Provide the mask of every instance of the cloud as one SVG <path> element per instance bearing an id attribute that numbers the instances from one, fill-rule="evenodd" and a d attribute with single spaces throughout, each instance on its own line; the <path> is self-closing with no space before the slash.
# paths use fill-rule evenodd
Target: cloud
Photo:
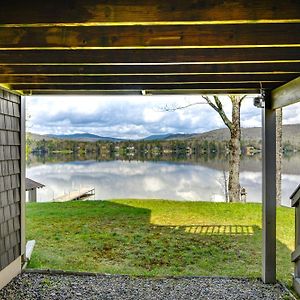
<path id="1" fill-rule="evenodd" d="M 35 96 L 27 97 L 27 110 L 30 117 L 27 123 L 29 131 L 43 134 L 50 133 L 65 133 L 88 132 L 105 136 L 133 138 L 140 138 L 153 134 L 176 133 L 197 133 L 224 127 L 224 125 L 220 117 L 209 105 L 205 104 L 194 105 L 184 109 L 177 110 L 173 112 L 166 112 L 162 107 L 176 107 L 183 106 L 198 102 L 205 102 L 198 96 L 163 95 L 165 96 L 128 96 L 124 97 L 118 96 L 67 96 L 55 97 L 43 96 L 37 97 Z M 261 110 L 253 106 L 253 100 L 249 97 L 244 100 L 241 110 L 241 118 L 242 126 L 246 127 L 261 126 Z M 298 117 L 300 113 L 300 105 L 295 105 L 284 110 L 284 123 L 289 124 L 299 122 Z M 231 114 L 231 104 L 228 97 L 222 97 L 223 106 L 229 118 Z"/>

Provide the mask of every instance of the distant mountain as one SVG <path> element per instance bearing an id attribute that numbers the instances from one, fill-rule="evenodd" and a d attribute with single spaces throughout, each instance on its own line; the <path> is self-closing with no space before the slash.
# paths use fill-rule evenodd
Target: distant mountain
<path id="1" fill-rule="evenodd" d="M 192 138 L 196 136 L 197 135 L 196 133 L 188 134 L 182 134 L 179 133 L 175 134 L 170 134 L 169 137 L 166 138 L 166 140 L 184 140 Z"/>
<path id="2" fill-rule="evenodd" d="M 169 134 L 149 136 L 143 140 L 185 140 L 194 139 L 198 140 L 219 141 L 225 141 L 230 139 L 230 131 L 226 128 L 223 128 L 214 130 L 202 133 L 190 134 Z M 300 124 L 295 124 L 291 125 L 283 125 L 283 142 L 289 142 L 293 145 L 300 147 Z M 258 143 L 262 140 L 261 134 L 262 130 L 260 127 L 255 127 L 253 128 L 242 128 L 242 140 L 244 141 Z"/>
<path id="3" fill-rule="evenodd" d="M 151 135 L 142 139 L 143 140 L 147 141 L 162 140 L 168 139 L 172 134 L 161 134 L 157 135 Z"/>
<path id="4" fill-rule="evenodd" d="M 230 136 L 229 130 L 226 128 L 222 128 L 202 133 L 184 134 L 171 134 L 151 135 L 142 139 L 136 141 L 151 141 L 184 140 L 195 139 L 199 140 L 218 141 L 222 141 L 229 140 Z M 41 135 L 32 133 L 28 133 L 31 139 L 36 140 L 43 140 L 60 139 L 80 141 L 87 141 L 91 142 L 100 141 L 107 141 L 114 142 L 125 141 L 126 139 L 107 137 L 97 135 L 88 133 L 80 133 L 61 135 L 47 134 L 49 135 Z M 293 145 L 300 147 L 300 124 L 293 125 L 283 125 L 283 142 L 289 142 Z M 252 141 L 258 143 L 261 139 L 261 128 L 242 128 L 242 141 Z"/>
<path id="5" fill-rule="evenodd" d="M 75 133 L 73 134 L 47 134 L 48 137 L 62 139 L 97 139 L 102 138 L 99 136 L 94 134 L 86 133 Z"/>
<path id="6" fill-rule="evenodd" d="M 182 134 L 178 133 L 176 134 L 170 134 L 152 135 L 147 137 L 141 140 L 149 141 L 160 140 L 176 140 L 187 139 L 193 137 L 198 134 Z"/>
<path id="7" fill-rule="evenodd" d="M 123 141 L 123 139 L 108 137 L 99 136 L 94 134 L 86 133 L 63 134 L 53 134 L 41 135 L 32 133 L 28 133 L 32 139 L 37 140 L 43 140 L 60 139 L 78 141 L 88 142 L 105 141 L 110 141 L 114 142 Z"/>
<path id="8" fill-rule="evenodd" d="M 289 142 L 293 145 L 300 147 L 300 124 L 295 124 L 291 125 L 283 125 L 283 142 Z M 192 138 L 202 140 L 207 140 L 222 141 L 229 140 L 230 136 L 229 130 L 226 128 L 222 128 L 220 129 L 214 130 L 194 135 Z M 242 128 L 242 141 L 250 141 L 259 142 L 262 138 L 262 129 L 259 127 L 252 128 Z"/>
<path id="9" fill-rule="evenodd" d="M 109 137 L 105 137 L 93 134 L 87 133 L 75 133 L 73 134 L 60 134 L 62 135 L 48 134 L 47 136 L 52 138 L 69 140 L 88 141 L 113 141 L 115 142 L 123 140 L 121 139 Z"/>

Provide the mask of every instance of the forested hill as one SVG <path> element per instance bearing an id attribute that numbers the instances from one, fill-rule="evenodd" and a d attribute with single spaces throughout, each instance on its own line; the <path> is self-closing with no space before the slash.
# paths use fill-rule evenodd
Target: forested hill
<path id="1" fill-rule="evenodd" d="M 69 140 L 81 142 L 94 142 L 98 141 L 117 142 L 122 141 L 122 139 L 115 138 L 109 137 L 98 136 L 98 135 L 88 133 L 84 133 L 64 134 L 50 134 L 42 135 L 28 132 L 28 136 L 31 140 L 35 141 L 39 141 L 43 140 L 47 141 L 52 140 Z"/>
<path id="2" fill-rule="evenodd" d="M 300 124 L 293 125 L 283 125 L 283 141 L 291 143 L 293 145 L 300 146 Z M 206 140 L 211 141 L 221 141 L 228 140 L 230 136 L 229 131 L 226 127 L 222 129 L 219 129 L 199 134 L 194 135 L 193 138 Z M 242 128 L 242 141 L 254 141 L 259 142 L 261 139 L 261 133 L 262 129 L 258 127 L 256 128 Z"/>
<path id="3" fill-rule="evenodd" d="M 229 130 L 226 128 L 222 128 L 198 134 L 169 134 L 155 135 L 149 136 L 137 141 L 154 141 L 183 140 L 187 140 L 194 139 L 198 140 L 217 141 L 225 141 L 229 139 Z M 110 137 L 105 137 L 92 134 L 89 133 L 65 135 L 41 135 L 32 133 L 28 133 L 29 138 L 34 141 L 59 139 L 62 140 L 71 140 L 83 142 L 91 142 L 102 141 L 113 142 L 124 141 L 125 139 L 114 138 Z M 293 125 L 283 125 L 283 141 L 292 145 L 299 147 L 300 145 L 300 124 Z M 242 128 L 242 141 L 252 141 L 258 143 L 261 141 L 261 128 Z"/>

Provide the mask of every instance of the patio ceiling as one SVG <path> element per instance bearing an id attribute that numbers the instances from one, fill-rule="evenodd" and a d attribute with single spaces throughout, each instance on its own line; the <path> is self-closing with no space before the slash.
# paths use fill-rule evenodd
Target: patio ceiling
<path id="1" fill-rule="evenodd" d="M 260 1 L 238 0 L 228 1 L 172 0 L 168 1 L 154 0 L 141 1 L 127 0 L 101 0 L 69 1 L 64 0 L 28 1 L 8 1 L 1 3 L 0 18 L 0 83 L 3 87 L 26 94 L 70 94 L 74 93 L 123 94 L 141 94 L 142 89 L 149 93 L 257 93 L 261 87 L 271 90 L 300 76 L 300 0 L 277 1 L 272 0 Z"/>

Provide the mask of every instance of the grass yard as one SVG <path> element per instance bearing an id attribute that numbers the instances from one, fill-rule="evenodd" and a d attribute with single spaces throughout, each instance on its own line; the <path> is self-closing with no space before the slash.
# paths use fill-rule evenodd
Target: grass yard
<path id="1" fill-rule="evenodd" d="M 37 243 L 29 267 L 31 268 L 56 269 L 110 273 L 159 276 L 172 275 L 212 275 L 260 277 L 261 267 L 261 204 L 186 202 L 180 202 L 161 200 L 113 200 L 111 201 L 95 201 L 59 203 L 33 203 L 27 204 L 27 239 L 35 239 Z M 291 283 L 291 273 L 293 269 L 290 259 L 291 252 L 294 246 L 294 213 L 292 209 L 286 208 L 278 208 L 277 250 L 278 254 L 278 277 L 287 283 Z"/>

